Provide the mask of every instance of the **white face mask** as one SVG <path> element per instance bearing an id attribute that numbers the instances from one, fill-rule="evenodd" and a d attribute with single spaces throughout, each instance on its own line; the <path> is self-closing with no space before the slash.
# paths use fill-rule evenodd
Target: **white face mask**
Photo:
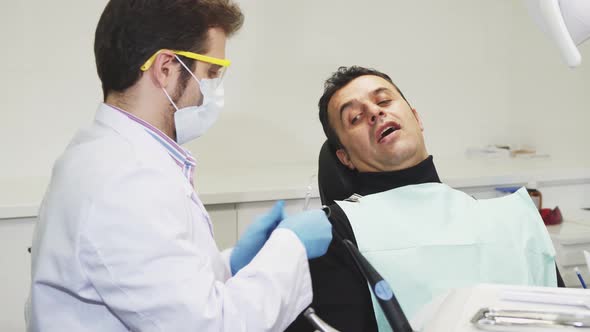
<path id="1" fill-rule="evenodd" d="M 163 87 L 162 89 L 172 105 L 177 110 L 174 114 L 176 133 L 176 142 L 181 145 L 202 136 L 216 121 L 224 105 L 224 89 L 220 82 L 221 78 L 209 79 L 203 79 L 199 80 L 185 64 L 177 57 L 178 60 L 181 64 L 199 84 L 200 90 L 203 97 L 203 103 L 199 106 L 190 106 L 179 109 L 174 102 L 166 90 Z"/>

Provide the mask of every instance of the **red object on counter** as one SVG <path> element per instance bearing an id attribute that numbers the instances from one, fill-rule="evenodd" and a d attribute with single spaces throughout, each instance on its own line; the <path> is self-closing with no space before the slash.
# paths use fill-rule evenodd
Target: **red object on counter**
<path id="1" fill-rule="evenodd" d="M 559 208 L 560 207 L 556 207 L 553 209 L 544 208 L 540 210 L 540 213 L 545 225 L 555 225 L 560 224 L 563 220 L 561 212 Z"/>

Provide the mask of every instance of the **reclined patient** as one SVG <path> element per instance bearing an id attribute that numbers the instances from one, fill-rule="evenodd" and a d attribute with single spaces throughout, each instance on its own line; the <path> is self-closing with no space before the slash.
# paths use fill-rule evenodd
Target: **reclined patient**
<path id="1" fill-rule="evenodd" d="M 372 296 L 365 280 L 339 239 L 350 239 L 389 283 L 408 318 L 434 297 L 452 288 L 464 287 L 483 282 L 493 283 L 548 286 L 564 285 L 555 266 L 554 250 L 544 225 L 535 206 L 524 189 L 510 196 L 488 200 L 478 200 L 441 183 L 432 158 L 426 150 L 421 119 L 389 76 L 376 70 L 353 66 L 342 67 L 327 80 L 324 93 L 319 102 L 319 115 L 329 146 L 329 150 L 350 173 L 356 195 L 347 200 L 330 205 L 334 237 L 327 254 L 310 262 L 314 297 L 312 306 L 320 317 L 340 331 L 389 331 L 383 314 Z M 301 315 L 286 331 L 312 331 L 311 326 Z"/>

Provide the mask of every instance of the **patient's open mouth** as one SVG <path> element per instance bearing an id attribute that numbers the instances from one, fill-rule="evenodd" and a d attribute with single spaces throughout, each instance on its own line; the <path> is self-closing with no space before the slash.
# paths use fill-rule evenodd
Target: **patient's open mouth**
<path id="1" fill-rule="evenodd" d="M 399 129 L 398 125 L 394 123 L 388 123 L 380 128 L 378 132 L 378 136 L 377 141 L 379 144 L 383 139 L 392 134 Z"/>

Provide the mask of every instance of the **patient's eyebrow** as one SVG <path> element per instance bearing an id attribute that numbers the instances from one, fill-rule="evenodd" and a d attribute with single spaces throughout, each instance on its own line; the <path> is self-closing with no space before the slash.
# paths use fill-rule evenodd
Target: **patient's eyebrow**
<path id="1" fill-rule="evenodd" d="M 377 95 L 383 92 L 386 92 L 390 94 L 393 94 L 393 91 L 390 89 L 385 87 L 381 87 L 376 89 L 372 92 L 373 95 Z"/>

